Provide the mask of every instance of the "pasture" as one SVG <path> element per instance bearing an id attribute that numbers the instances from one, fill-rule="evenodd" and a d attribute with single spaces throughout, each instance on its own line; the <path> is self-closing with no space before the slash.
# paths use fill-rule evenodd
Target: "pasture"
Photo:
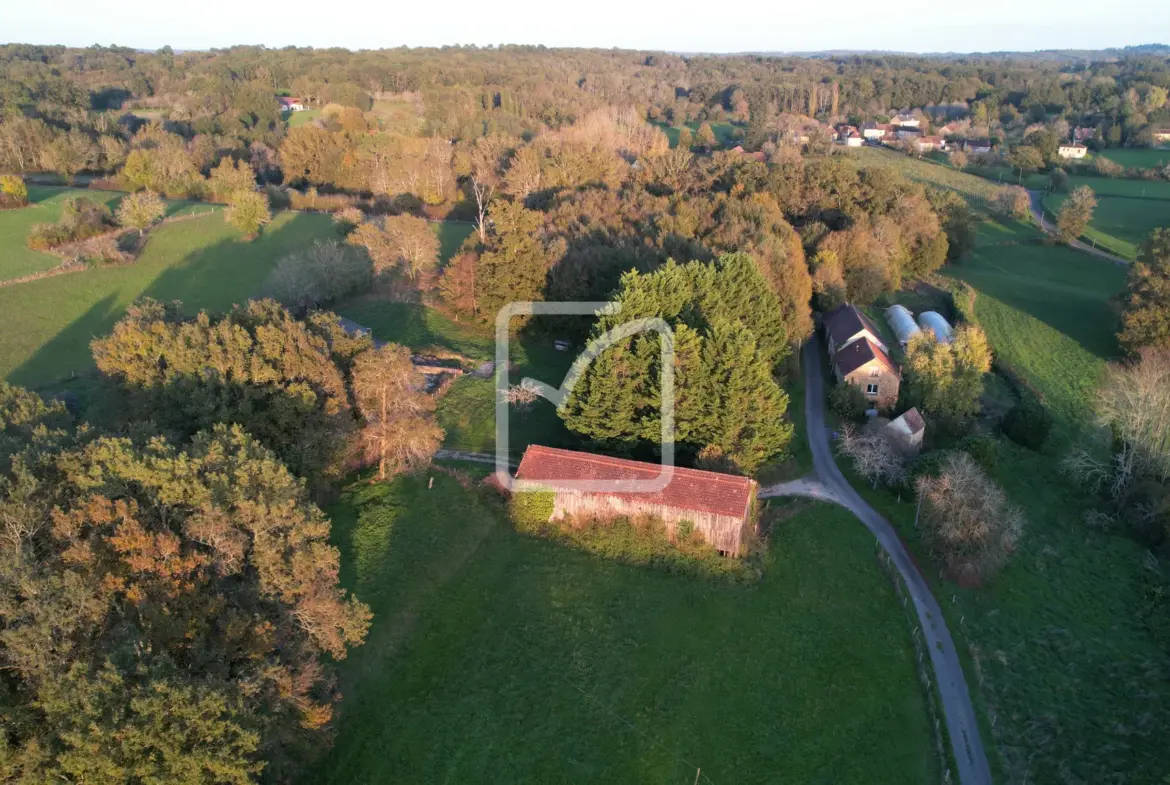
<path id="1" fill-rule="evenodd" d="M 1121 197 L 1170 201 L 1170 181 L 1161 181 L 1124 178 L 1114 178 L 1091 175 L 1069 175 L 1069 190 L 1084 185 L 1090 187 L 1098 197 Z M 1017 172 L 1006 167 L 981 167 L 971 166 L 966 170 L 998 185 L 1021 185 L 1032 190 L 1047 191 L 1051 189 L 1051 174 L 1042 172 L 1027 173 L 1021 177 Z"/>
<path id="2" fill-rule="evenodd" d="M 284 112 L 289 129 L 310 123 L 321 116 L 321 110 L 317 109 L 308 109 L 298 112 Z"/>
<path id="3" fill-rule="evenodd" d="M 965 198 L 975 207 L 984 207 L 995 195 L 998 188 L 984 179 L 956 169 L 948 164 L 924 158 L 915 158 L 898 151 L 869 146 L 857 148 L 845 148 L 843 153 L 853 158 L 862 167 L 881 167 L 893 169 L 912 182 L 957 193 Z"/>
<path id="4" fill-rule="evenodd" d="M 434 487 L 428 490 L 427 478 L 400 478 L 388 484 L 355 484 L 332 511 L 334 543 L 342 550 L 342 583 L 370 605 L 376 615 L 368 640 L 342 663 L 342 702 L 335 745 L 304 781 L 315 783 L 393 782 L 528 783 L 577 782 L 693 783 L 730 782 L 934 783 L 938 775 L 924 692 L 916 676 L 907 618 L 875 556 L 873 539 L 849 514 L 836 508 L 801 505 L 766 514 L 773 526 L 763 580 L 751 587 L 712 583 L 628 566 L 513 533 L 496 498 L 434 470 Z"/>
<path id="5" fill-rule="evenodd" d="M 1062 246 L 1046 245 L 982 245 L 956 265 L 944 269 L 945 274 L 967 282 L 977 290 L 976 313 L 999 360 L 1018 372 L 1043 395 L 1046 402 L 1071 429 L 1082 420 L 1104 362 L 1119 355 L 1114 335 L 1117 324 L 1109 300 L 1123 288 L 1126 273 L 1123 268 Z"/>
<path id="6" fill-rule="evenodd" d="M 735 147 L 739 142 L 736 137 L 737 127 L 729 123 L 710 123 L 711 127 L 719 145 L 728 148 Z M 677 146 L 683 125 L 668 125 L 663 122 L 653 124 L 660 128 L 667 136 L 671 147 Z M 701 124 L 697 122 L 684 124 L 690 130 L 692 137 L 697 139 L 697 131 Z"/>
<path id="7" fill-rule="evenodd" d="M 83 196 L 114 208 L 124 194 L 118 192 L 52 187 L 31 185 L 29 189 L 29 206 L 20 209 L 0 211 L 0 275 L 0 281 L 13 279 L 50 269 L 61 263 L 60 258 L 51 253 L 33 250 L 27 247 L 26 240 L 31 229 L 36 224 L 57 222 L 62 204 L 69 198 Z"/>
<path id="8" fill-rule="evenodd" d="M 163 225 L 152 231 L 141 255 L 133 264 L 85 270 L 0 288 L 0 312 L 16 315 L 5 323 L 0 349 L 0 379 L 36 388 L 92 368 L 89 341 L 107 332 L 136 298 L 147 296 L 162 300 L 181 300 L 189 314 L 202 308 L 220 312 L 260 292 L 275 261 L 321 237 L 335 236 L 328 216 L 281 211 L 258 239 L 248 243 L 216 213 Z"/>
<path id="9" fill-rule="evenodd" d="M 1118 355 L 1109 298 L 1121 288 L 1125 272 L 1119 267 L 1060 246 L 990 243 L 996 232 L 984 231 L 979 249 L 944 273 L 968 282 L 977 290 L 976 313 L 1001 364 L 1006 365 L 1046 400 L 1058 423 L 1042 452 L 1032 452 L 1000 437 L 992 475 L 1027 516 L 1024 536 L 1006 568 L 987 585 L 969 590 L 941 580 L 933 568 L 926 571 L 968 661 L 968 673 L 989 719 L 984 728 L 993 764 L 1003 781 L 1036 783 L 1156 781 L 1165 771 L 1160 729 L 1170 720 L 1170 683 L 1149 669 L 1165 655 L 1134 613 L 1144 603 L 1144 550 L 1127 538 L 1086 526 L 1082 515 L 1097 503 L 1090 493 L 1060 473 L 1060 459 L 1089 423 L 1092 393 L 1104 363 Z M 906 494 L 874 489 L 854 478 L 853 486 L 888 516 L 925 566 L 930 561 L 915 525 L 915 504 Z"/>
<path id="10" fill-rule="evenodd" d="M 0 287 L 0 307 L 20 316 L 6 323 L 0 343 L 0 378 L 34 388 L 62 380 L 92 368 L 88 341 L 107 332 L 136 298 L 148 296 L 164 300 L 179 299 L 191 314 L 201 309 L 221 311 L 263 292 L 264 283 L 276 260 L 315 241 L 337 237 L 328 215 L 281 211 L 256 241 L 247 242 L 219 216 L 220 207 L 204 203 L 168 201 L 168 217 L 196 216 L 163 224 L 150 231 L 146 246 L 137 260 L 131 265 L 91 269 Z M 115 206 L 124 193 L 31 186 L 29 208 L 0 212 L 1 280 L 56 267 L 59 257 L 28 250 L 24 242 L 31 225 L 56 220 L 64 199 L 85 195 Z M 369 322 L 392 339 L 421 349 L 428 345 L 426 321 L 443 319 L 434 312 L 390 303 L 361 301 L 337 310 L 362 323 Z M 442 259 L 449 258 L 472 231 L 467 223 L 439 222 L 432 224 L 439 237 Z M 478 336 L 478 347 L 461 343 L 456 350 L 487 359 L 491 343 Z M 441 333 L 450 327 L 434 327 Z"/>
<path id="11" fill-rule="evenodd" d="M 1141 169 L 1156 168 L 1162 168 L 1170 164 L 1170 149 L 1148 149 L 1125 148 L 1121 149 L 1108 149 L 1095 153 L 1095 155 L 1104 157 L 1124 167 Z"/>
<path id="12" fill-rule="evenodd" d="M 1170 227 L 1170 201 L 1113 197 L 1099 197 L 1091 222 L 1081 239 L 1128 259 L 1136 259 L 1145 240 L 1154 229 L 1161 227 Z M 1048 194 L 1043 199 L 1044 208 L 1054 217 L 1068 196 L 1064 194 Z"/>

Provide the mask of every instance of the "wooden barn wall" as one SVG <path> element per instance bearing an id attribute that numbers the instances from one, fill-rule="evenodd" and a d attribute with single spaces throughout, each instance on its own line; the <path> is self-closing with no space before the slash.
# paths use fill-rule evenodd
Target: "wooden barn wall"
<path id="1" fill-rule="evenodd" d="M 671 538 L 675 536 L 679 521 L 690 521 L 705 540 L 717 549 L 735 556 L 740 555 L 745 519 L 736 517 L 676 508 L 654 503 L 632 501 L 614 496 L 567 490 L 560 490 L 555 493 L 553 519 L 569 515 L 575 517 L 622 517 L 653 516 L 662 519 Z"/>

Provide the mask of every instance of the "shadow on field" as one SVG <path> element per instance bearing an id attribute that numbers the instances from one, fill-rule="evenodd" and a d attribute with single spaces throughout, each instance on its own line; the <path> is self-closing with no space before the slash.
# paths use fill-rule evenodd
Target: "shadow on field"
<path id="1" fill-rule="evenodd" d="M 57 383 L 91 372 L 93 365 L 89 345 L 92 340 L 108 333 L 132 302 L 146 296 L 162 301 L 181 300 L 185 312 L 192 315 L 203 309 L 218 314 L 230 310 L 233 305 L 263 294 L 265 281 L 278 260 L 324 236 L 328 220 L 316 215 L 298 214 L 248 244 L 232 237 L 186 252 L 182 246 L 174 247 L 173 237 L 167 238 L 171 245 L 151 247 L 162 238 L 150 238 L 141 259 L 129 265 L 86 270 L 13 287 L 5 293 L 17 293 L 25 310 L 36 311 L 35 319 L 44 333 L 57 326 L 57 331 L 8 375 L 9 382 L 51 391 Z"/>

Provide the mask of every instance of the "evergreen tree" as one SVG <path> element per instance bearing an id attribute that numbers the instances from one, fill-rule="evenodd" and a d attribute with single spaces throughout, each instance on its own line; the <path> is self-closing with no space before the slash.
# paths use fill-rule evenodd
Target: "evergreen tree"
<path id="1" fill-rule="evenodd" d="M 478 262 L 475 281 L 475 301 L 480 318 L 493 322 L 500 308 L 511 302 L 540 300 L 552 258 L 539 237 L 543 219 L 540 213 L 526 209 L 518 203 L 499 201 L 492 204 L 489 210 L 490 229 L 485 250 Z"/>
<path id="2" fill-rule="evenodd" d="M 711 263 L 693 262 L 681 266 L 671 261 L 651 274 L 626 273 L 617 296 L 623 309 L 600 319 L 594 331 L 595 338 L 633 319 L 659 316 L 674 328 L 674 346 L 676 441 L 693 453 L 720 456 L 741 471 L 752 472 L 766 459 L 781 452 L 792 437 L 792 426 L 784 421 L 788 398 L 772 376 L 773 370 L 790 349 L 778 301 L 754 261 L 745 254 L 728 254 Z M 657 334 L 641 334 L 609 348 L 589 365 L 560 412 L 568 428 L 616 449 L 632 451 L 641 444 L 657 442 L 660 436 L 660 343 Z"/>

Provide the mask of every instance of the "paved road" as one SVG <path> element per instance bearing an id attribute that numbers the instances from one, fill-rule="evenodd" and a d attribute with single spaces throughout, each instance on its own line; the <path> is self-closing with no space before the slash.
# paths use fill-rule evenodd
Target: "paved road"
<path id="1" fill-rule="evenodd" d="M 760 497 L 788 495 L 804 496 L 834 502 L 848 508 L 873 533 L 905 581 L 927 643 L 961 785 L 992 785 L 990 769 L 980 737 L 975 713 L 959 659 L 939 606 L 923 577 L 890 523 L 875 511 L 848 483 L 835 463 L 824 415 L 824 366 L 818 337 L 814 336 L 804 345 L 802 361 L 806 387 L 806 417 L 808 436 L 814 460 L 814 471 L 812 476 L 760 489 Z"/>
<path id="2" fill-rule="evenodd" d="M 1029 189 L 1030 206 L 1033 217 L 1039 224 L 1042 230 L 1051 235 L 1056 236 L 1059 231 L 1045 218 L 1042 201 L 1043 193 Z M 1115 255 L 1087 244 L 1079 240 L 1069 242 L 1069 246 L 1103 259 L 1122 265 L 1130 265 L 1130 260 Z"/>

